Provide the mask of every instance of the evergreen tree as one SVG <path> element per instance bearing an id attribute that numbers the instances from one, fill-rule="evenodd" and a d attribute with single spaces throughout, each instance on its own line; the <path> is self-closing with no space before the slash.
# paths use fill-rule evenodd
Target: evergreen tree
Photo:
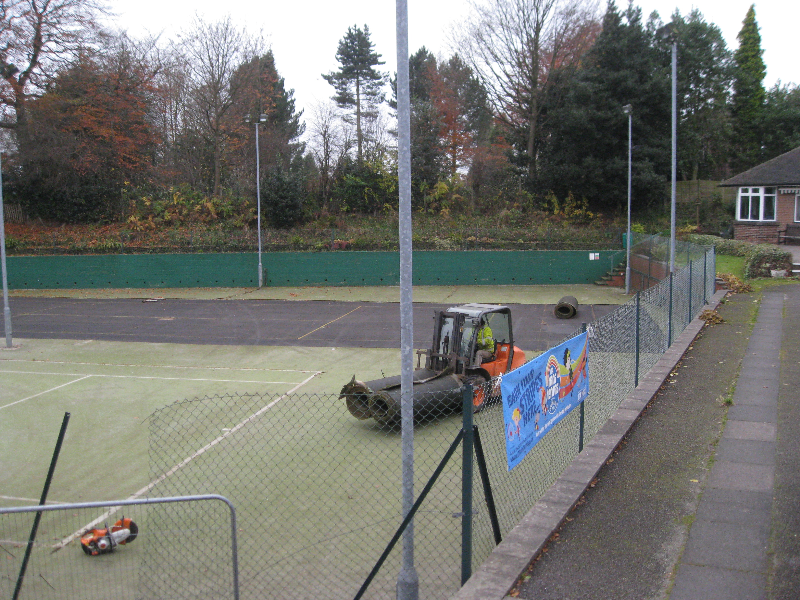
<path id="1" fill-rule="evenodd" d="M 633 200 L 636 205 L 656 204 L 665 200 L 670 161 L 670 94 L 669 49 L 656 49 L 655 31 L 643 25 L 640 9 L 630 5 L 623 14 L 619 12 L 613 2 L 609 2 L 603 21 L 603 31 L 586 57 L 584 66 L 570 82 L 562 105 L 549 99 L 547 145 L 543 151 L 542 170 L 538 190 L 543 195 L 551 190 L 562 200 L 571 192 L 577 198 L 586 198 L 597 210 L 621 210 L 627 203 L 627 166 L 628 120 L 621 107 L 631 103 L 633 107 L 633 136 L 637 148 L 633 155 Z"/>
<path id="2" fill-rule="evenodd" d="M 764 159 L 768 160 L 788 151 L 800 146 L 800 87 L 794 84 L 782 85 L 779 81 L 767 92 L 764 109 L 763 147 Z"/>
<path id="3" fill-rule="evenodd" d="M 765 92 L 763 84 L 766 70 L 762 57 L 761 38 L 756 20 L 754 5 L 751 5 L 744 19 L 742 28 L 738 34 L 739 46 L 734 54 L 733 100 L 732 106 L 734 145 L 735 151 L 733 166 L 736 171 L 745 170 L 754 166 L 763 160 L 761 153 Z"/>
<path id="4" fill-rule="evenodd" d="M 265 119 L 259 126 L 260 157 L 261 167 L 266 171 L 278 165 L 285 169 L 304 151 L 304 145 L 298 141 L 305 128 L 301 121 L 302 111 L 295 110 L 294 90 L 285 88 L 285 80 L 278 72 L 272 50 L 268 50 L 265 54 L 246 61 L 237 70 L 233 77 L 234 85 L 240 92 L 234 103 L 234 108 L 231 112 L 231 124 L 238 134 L 230 143 L 226 157 L 227 161 L 238 168 L 250 169 L 255 163 L 252 125 L 245 124 L 246 120 L 252 122 L 263 114 Z"/>
<path id="5" fill-rule="evenodd" d="M 680 119 L 678 125 L 678 175 L 681 179 L 688 180 L 721 178 L 729 152 L 730 126 L 727 103 L 731 79 L 731 53 L 727 48 L 721 32 L 716 25 L 706 23 L 700 11 L 694 10 L 685 19 L 676 12 L 672 19 L 672 25 L 677 34 L 679 58 L 678 81 L 678 105 Z"/>
<path id="6" fill-rule="evenodd" d="M 366 117 L 373 116 L 377 113 L 377 108 L 384 99 L 382 90 L 387 76 L 374 68 L 385 63 L 380 60 L 381 55 L 375 52 L 373 43 L 371 42 L 369 28 L 365 25 L 363 30 L 356 26 L 349 27 L 345 36 L 340 40 L 336 56 L 340 66 L 339 70 L 328 74 L 322 77 L 336 89 L 334 99 L 340 108 L 355 110 L 355 118 L 357 145 L 357 156 L 359 165 L 363 162 L 364 129 L 362 120 Z"/>

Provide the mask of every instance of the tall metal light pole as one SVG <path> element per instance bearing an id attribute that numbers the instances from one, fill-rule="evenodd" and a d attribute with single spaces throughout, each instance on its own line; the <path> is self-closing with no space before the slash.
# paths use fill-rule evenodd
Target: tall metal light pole
<path id="1" fill-rule="evenodd" d="M 261 206 L 260 183 L 260 161 L 259 138 L 259 127 L 260 123 L 266 122 L 267 115 L 262 114 L 254 121 L 255 133 L 256 165 L 256 182 L 257 204 L 257 218 L 258 240 L 258 287 L 263 288 L 262 248 Z M 250 122 L 251 118 L 247 115 L 245 122 Z"/>
<path id="2" fill-rule="evenodd" d="M 401 411 L 402 501 L 403 519 L 409 514 L 414 502 L 414 450 L 413 377 L 413 331 L 411 181 L 410 114 L 409 58 L 408 41 L 408 9 L 407 0 L 396 0 L 397 98 L 398 134 L 399 239 L 400 245 L 400 306 L 401 328 Z M 419 596 L 419 579 L 414 563 L 414 523 L 412 520 L 403 534 L 402 564 L 396 585 L 396 596 L 398 600 L 417 600 Z"/>
<path id="3" fill-rule="evenodd" d="M 8 348 L 12 348 L 12 330 L 10 310 L 8 296 L 7 271 L 6 263 L 5 242 L 4 219 L 2 184 L 2 160 L 0 154 L 0 262 L 2 273 L 3 301 L 4 305 L 4 325 L 6 344 Z"/>
<path id="4" fill-rule="evenodd" d="M 625 282 L 626 294 L 630 294 L 631 274 L 631 212 L 632 182 L 632 105 L 628 104 L 623 107 L 623 111 L 628 117 L 628 167 L 627 190 L 627 223 L 626 246 L 626 273 Z"/>
<path id="5" fill-rule="evenodd" d="M 672 110 L 672 119 L 671 123 L 672 129 L 671 160 L 671 187 L 670 254 L 670 274 L 675 272 L 676 221 L 676 190 L 677 168 L 677 37 L 675 31 L 670 29 L 671 53 Z"/>

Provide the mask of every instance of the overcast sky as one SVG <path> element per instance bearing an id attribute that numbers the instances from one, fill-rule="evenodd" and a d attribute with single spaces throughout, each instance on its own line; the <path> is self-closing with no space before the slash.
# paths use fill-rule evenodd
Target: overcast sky
<path id="1" fill-rule="evenodd" d="M 298 2 L 254 2 L 250 0 L 167 2 L 160 0 L 109 0 L 111 8 L 117 15 L 115 25 L 135 36 L 161 33 L 165 39 L 175 38 L 177 33 L 190 27 L 196 13 L 208 21 L 215 21 L 230 13 L 234 22 L 254 33 L 261 31 L 274 52 L 279 73 L 284 77 L 288 88 L 294 89 L 298 108 L 310 109 L 315 103 L 326 101 L 334 91 L 320 76 L 338 68 L 335 56 L 338 43 L 351 25 L 368 25 L 377 51 L 386 62 L 383 70 L 394 73 L 396 63 L 395 2 L 390 0 L 302 0 Z M 795 0 L 762 0 L 756 3 L 756 17 L 760 28 L 767 72 L 765 85 L 770 88 L 776 81 L 800 83 L 800 64 L 796 36 L 797 25 L 800 20 L 800 3 Z M 447 34 L 454 24 L 462 20 L 468 8 L 467 0 L 407 0 L 409 13 L 409 47 L 411 54 L 424 45 L 435 54 L 451 55 Z M 731 51 L 738 46 L 737 35 L 752 0 L 641 0 L 633 4 L 642 8 L 645 19 L 655 9 L 666 22 L 677 7 L 684 16 L 696 6 L 707 20 L 720 28 Z M 617 6 L 628 6 L 624 0 L 617 0 Z M 605 10 L 605 0 L 600 0 L 601 11 Z"/>

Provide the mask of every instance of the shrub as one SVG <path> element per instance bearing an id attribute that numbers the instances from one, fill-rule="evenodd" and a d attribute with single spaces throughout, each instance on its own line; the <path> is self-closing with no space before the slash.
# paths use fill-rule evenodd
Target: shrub
<path id="1" fill-rule="evenodd" d="M 720 254 L 745 257 L 745 278 L 771 277 L 771 270 L 786 270 L 791 273 L 792 265 L 792 254 L 773 245 L 767 244 L 755 244 L 739 240 L 731 240 L 709 235 L 688 235 L 688 241 L 700 245 L 715 246 L 715 251 Z"/>
<path id="2" fill-rule="evenodd" d="M 302 206 L 304 197 L 303 182 L 299 175 L 276 168 L 266 179 L 262 188 L 265 211 L 270 223 L 277 228 L 288 228 L 300 222 L 303 216 Z"/>
<path id="3" fill-rule="evenodd" d="M 771 270 L 784 270 L 791 274 L 792 266 L 792 254 L 775 246 L 763 244 L 765 245 L 755 245 L 753 252 L 748 256 L 745 266 L 745 278 L 767 277 L 771 277 Z"/>

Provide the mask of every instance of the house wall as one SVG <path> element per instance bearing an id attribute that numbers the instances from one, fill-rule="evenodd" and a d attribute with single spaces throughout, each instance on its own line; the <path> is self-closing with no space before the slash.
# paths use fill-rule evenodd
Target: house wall
<path id="1" fill-rule="evenodd" d="M 776 222 L 762 222 L 736 221 L 734 224 L 734 239 L 755 243 L 778 244 L 778 230 L 783 230 L 786 224 L 794 222 L 794 216 L 795 194 L 778 194 L 776 202 Z"/>
<path id="2" fill-rule="evenodd" d="M 734 223 L 734 239 L 755 243 L 774 244 L 778 244 L 778 225 L 774 223 L 740 222 Z"/>

